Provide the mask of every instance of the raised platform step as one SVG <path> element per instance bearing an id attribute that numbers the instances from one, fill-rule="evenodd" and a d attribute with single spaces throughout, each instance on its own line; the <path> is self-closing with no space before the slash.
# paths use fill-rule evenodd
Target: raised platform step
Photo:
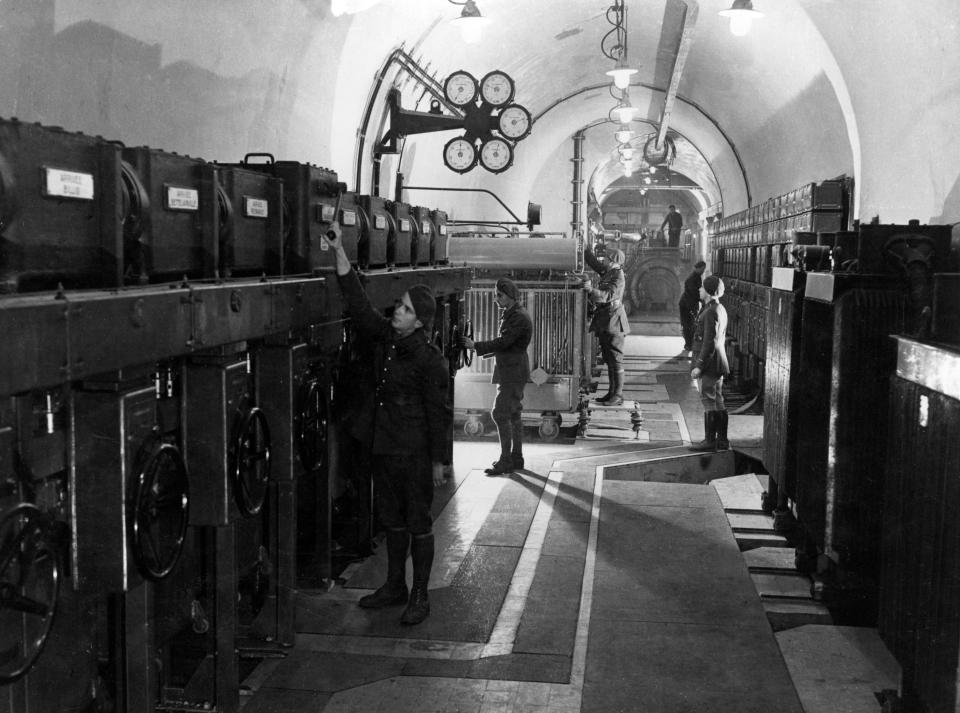
<path id="1" fill-rule="evenodd" d="M 735 530 L 734 534 L 741 551 L 745 551 L 763 547 L 772 547 L 789 548 L 793 549 L 787 539 L 781 535 L 773 533 L 736 532 Z"/>
<path id="2" fill-rule="evenodd" d="M 822 603 L 811 600 L 797 599 L 779 599 L 771 598 L 762 600 L 763 606 L 772 629 L 775 633 L 806 625 L 831 625 L 833 621 L 830 612 Z"/>

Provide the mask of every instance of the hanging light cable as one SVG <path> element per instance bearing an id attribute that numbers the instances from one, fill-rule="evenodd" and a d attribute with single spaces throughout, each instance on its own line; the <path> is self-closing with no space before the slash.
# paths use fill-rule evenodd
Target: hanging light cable
<path id="1" fill-rule="evenodd" d="M 615 67 L 605 73 L 612 78 L 616 87 L 620 89 L 625 89 L 630 85 L 631 77 L 637 70 L 629 66 L 627 50 L 626 9 L 624 0 L 614 0 L 614 4 L 609 7 L 606 14 L 607 20 L 614 27 L 601 39 L 601 50 L 604 55 L 615 62 Z"/>

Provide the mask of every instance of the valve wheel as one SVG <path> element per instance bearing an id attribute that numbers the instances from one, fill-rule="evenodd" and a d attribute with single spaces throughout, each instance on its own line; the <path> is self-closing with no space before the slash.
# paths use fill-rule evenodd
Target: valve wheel
<path id="1" fill-rule="evenodd" d="M 555 417 L 544 417 L 539 424 L 538 433 L 542 440 L 549 441 L 556 439 L 560 432 L 560 422 Z"/>
<path id="2" fill-rule="evenodd" d="M 133 513 L 132 529 L 134 542 L 133 553 L 141 572 L 150 579 L 157 581 L 167 577 L 176 565 L 182 552 L 188 523 L 189 503 L 189 482 L 186 466 L 180 450 L 172 444 L 156 441 L 149 447 L 144 448 L 143 466 L 139 470 Z"/>
<path id="3" fill-rule="evenodd" d="M 470 437 L 479 437 L 483 435 L 485 431 L 484 425 L 481 419 L 477 418 L 468 418 L 463 425 L 464 434 Z"/>
<path id="4" fill-rule="evenodd" d="M 245 413 L 236 432 L 236 437 L 232 454 L 232 468 L 237 504 L 243 514 L 247 516 L 254 516 L 260 512 L 266 497 L 271 461 L 271 444 L 270 433 L 265 414 L 258 407 L 253 407 Z"/>
<path id="5" fill-rule="evenodd" d="M 60 585 L 60 566 L 52 539 L 49 518 L 31 503 L 20 503 L 0 516 L 0 684 L 12 683 L 30 671 L 40 655 L 49 636 L 55 615 Z"/>
<path id="6" fill-rule="evenodd" d="M 324 466 L 328 429 L 328 407 L 324 392 L 318 379 L 311 379 L 303 388 L 299 411 L 295 420 L 295 441 L 299 457 L 304 468 L 308 471 L 318 471 Z"/>

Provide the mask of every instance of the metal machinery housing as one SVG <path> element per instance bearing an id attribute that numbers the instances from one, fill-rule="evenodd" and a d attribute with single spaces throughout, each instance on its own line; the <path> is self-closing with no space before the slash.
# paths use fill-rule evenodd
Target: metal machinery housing
<path id="1" fill-rule="evenodd" d="M 132 713 L 200 709 L 229 713 L 239 710 L 239 682 L 244 660 L 283 655 L 294 639 L 294 594 L 297 587 L 323 588 L 368 543 L 375 514 L 364 497 L 344 498 L 357 480 L 339 451 L 336 400 L 350 398 L 349 370 L 357 357 L 334 270 L 333 254 L 323 237 L 331 219 L 342 223 L 344 246 L 376 308 L 387 311 L 401 292 L 418 283 L 429 284 L 437 295 L 438 315 L 432 340 L 452 356 L 453 325 L 459 325 L 470 273 L 447 262 L 446 213 L 349 193 L 332 170 L 252 153 L 236 164 L 220 164 L 31 124 L 0 120 L 0 328 L 7 334 L 0 355 L 0 712 L 19 713 L 96 709 Z"/>

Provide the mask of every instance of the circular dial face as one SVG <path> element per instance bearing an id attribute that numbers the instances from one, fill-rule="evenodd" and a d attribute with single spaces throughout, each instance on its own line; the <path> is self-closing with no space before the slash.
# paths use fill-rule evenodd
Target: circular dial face
<path id="1" fill-rule="evenodd" d="M 450 75 L 446 80 L 444 84 L 444 92 L 448 101 L 458 106 L 463 106 L 475 100 L 477 95 L 477 82 L 475 78 L 467 72 L 460 70 Z"/>
<path id="2" fill-rule="evenodd" d="M 512 100 L 515 91 L 513 80 L 503 72 L 498 70 L 494 70 L 487 74 L 481 81 L 481 98 L 487 103 L 494 106 L 501 106 L 506 104 Z"/>
<path id="3" fill-rule="evenodd" d="M 448 168 L 459 173 L 464 173 L 472 169 L 476 163 L 477 159 L 477 154 L 475 146 L 469 141 L 461 137 L 457 137 L 449 141 L 444 148 L 444 161 Z"/>
<path id="4" fill-rule="evenodd" d="M 503 109 L 500 113 L 498 119 L 498 127 L 500 132 L 506 137 L 516 141 L 525 137 L 530 132 L 531 120 L 529 112 L 522 106 L 515 104 L 511 104 Z"/>
<path id="5" fill-rule="evenodd" d="M 486 169 L 492 172 L 497 173 L 504 171 L 512 164 L 513 158 L 513 152 L 509 143 L 502 139 L 495 138 L 487 141 L 482 144 L 480 154 L 480 162 Z"/>

